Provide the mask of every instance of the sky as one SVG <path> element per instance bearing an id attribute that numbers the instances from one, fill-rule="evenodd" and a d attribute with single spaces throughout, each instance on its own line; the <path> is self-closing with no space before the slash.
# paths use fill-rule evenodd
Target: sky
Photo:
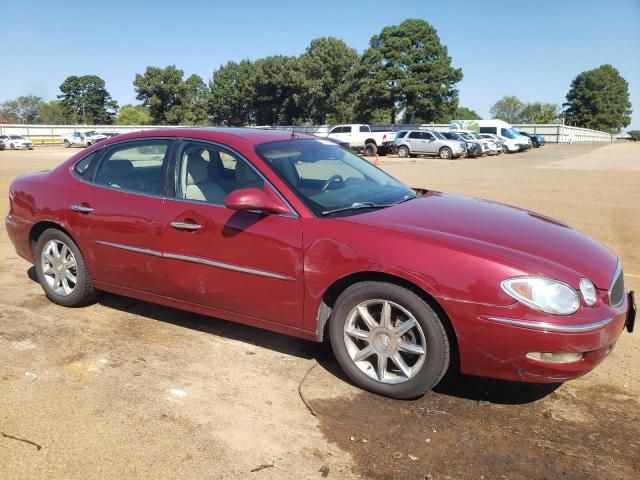
<path id="1" fill-rule="evenodd" d="M 606 63 L 612 64 L 628 82 L 633 111 L 631 124 L 626 130 L 640 128 L 640 0 L 597 1 L 593 0 L 537 0 L 533 2 L 458 0 L 314 1 L 256 0 L 218 1 L 188 0 L 172 1 L 112 0 L 108 2 L 29 0 L 25 2 L 5 2 L 0 12 L 0 49 L 3 59 L 0 69 L 0 103 L 21 95 L 37 95 L 48 101 L 57 97 L 59 86 L 68 75 L 96 74 L 105 80 L 107 89 L 119 104 L 136 103 L 133 78 L 148 66 L 174 65 L 185 71 L 185 78 L 196 72 L 207 82 L 216 68 L 230 60 L 256 59 L 270 55 L 300 55 L 314 37 L 333 36 L 341 39 L 361 53 L 367 48 L 370 38 L 385 26 L 398 24 L 407 18 L 422 18 L 436 28 L 456 67 L 462 68 L 464 78 L 458 85 L 461 105 L 472 109 L 487 119 L 492 105 L 504 95 L 514 95 L 526 102 L 538 101 L 562 104 L 573 78 L 581 72 Z"/>

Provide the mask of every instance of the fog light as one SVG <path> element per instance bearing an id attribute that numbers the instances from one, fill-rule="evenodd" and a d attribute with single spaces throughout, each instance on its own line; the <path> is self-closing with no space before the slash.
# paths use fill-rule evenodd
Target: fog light
<path id="1" fill-rule="evenodd" d="M 538 361 L 550 363 L 571 363 L 576 362 L 582 359 L 583 354 L 578 352 L 559 352 L 555 353 L 545 352 L 530 352 L 526 354 L 527 358 Z"/>

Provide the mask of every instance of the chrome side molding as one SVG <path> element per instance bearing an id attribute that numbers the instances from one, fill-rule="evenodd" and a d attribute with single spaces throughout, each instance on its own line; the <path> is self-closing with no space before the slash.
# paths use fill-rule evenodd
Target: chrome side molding
<path id="1" fill-rule="evenodd" d="M 587 324 L 573 325 L 560 325 L 547 322 L 530 321 L 491 316 L 483 316 L 482 318 L 494 322 L 509 325 L 521 327 L 534 330 L 559 333 L 580 333 L 593 331 L 604 327 L 610 323 L 614 317 Z"/>

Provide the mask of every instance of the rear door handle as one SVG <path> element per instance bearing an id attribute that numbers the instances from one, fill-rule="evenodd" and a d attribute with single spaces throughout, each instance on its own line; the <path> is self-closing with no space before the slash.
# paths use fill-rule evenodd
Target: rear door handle
<path id="1" fill-rule="evenodd" d="M 89 213 L 93 212 L 94 208 L 84 205 L 78 204 L 74 204 L 70 207 L 72 211 L 83 213 Z"/>
<path id="2" fill-rule="evenodd" d="M 183 222 L 179 221 L 173 221 L 169 223 L 171 227 L 181 230 L 186 230 L 193 231 L 198 230 L 203 227 L 200 224 Z"/>

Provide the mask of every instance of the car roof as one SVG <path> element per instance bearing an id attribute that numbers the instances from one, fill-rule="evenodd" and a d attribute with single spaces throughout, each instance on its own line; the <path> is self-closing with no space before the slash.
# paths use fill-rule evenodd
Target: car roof
<path id="1" fill-rule="evenodd" d="M 209 127 L 170 127 L 172 128 L 154 129 L 140 131 L 118 135 L 114 141 L 120 142 L 124 140 L 131 139 L 153 137 L 189 137 L 203 140 L 218 141 L 222 139 L 231 137 L 249 143 L 254 146 L 265 143 L 286 140 L 291 140 L 292 138 L 305 139 L 317 139 L 318 137 L 297 131 L 254 128 L 231 128 Z"/>

